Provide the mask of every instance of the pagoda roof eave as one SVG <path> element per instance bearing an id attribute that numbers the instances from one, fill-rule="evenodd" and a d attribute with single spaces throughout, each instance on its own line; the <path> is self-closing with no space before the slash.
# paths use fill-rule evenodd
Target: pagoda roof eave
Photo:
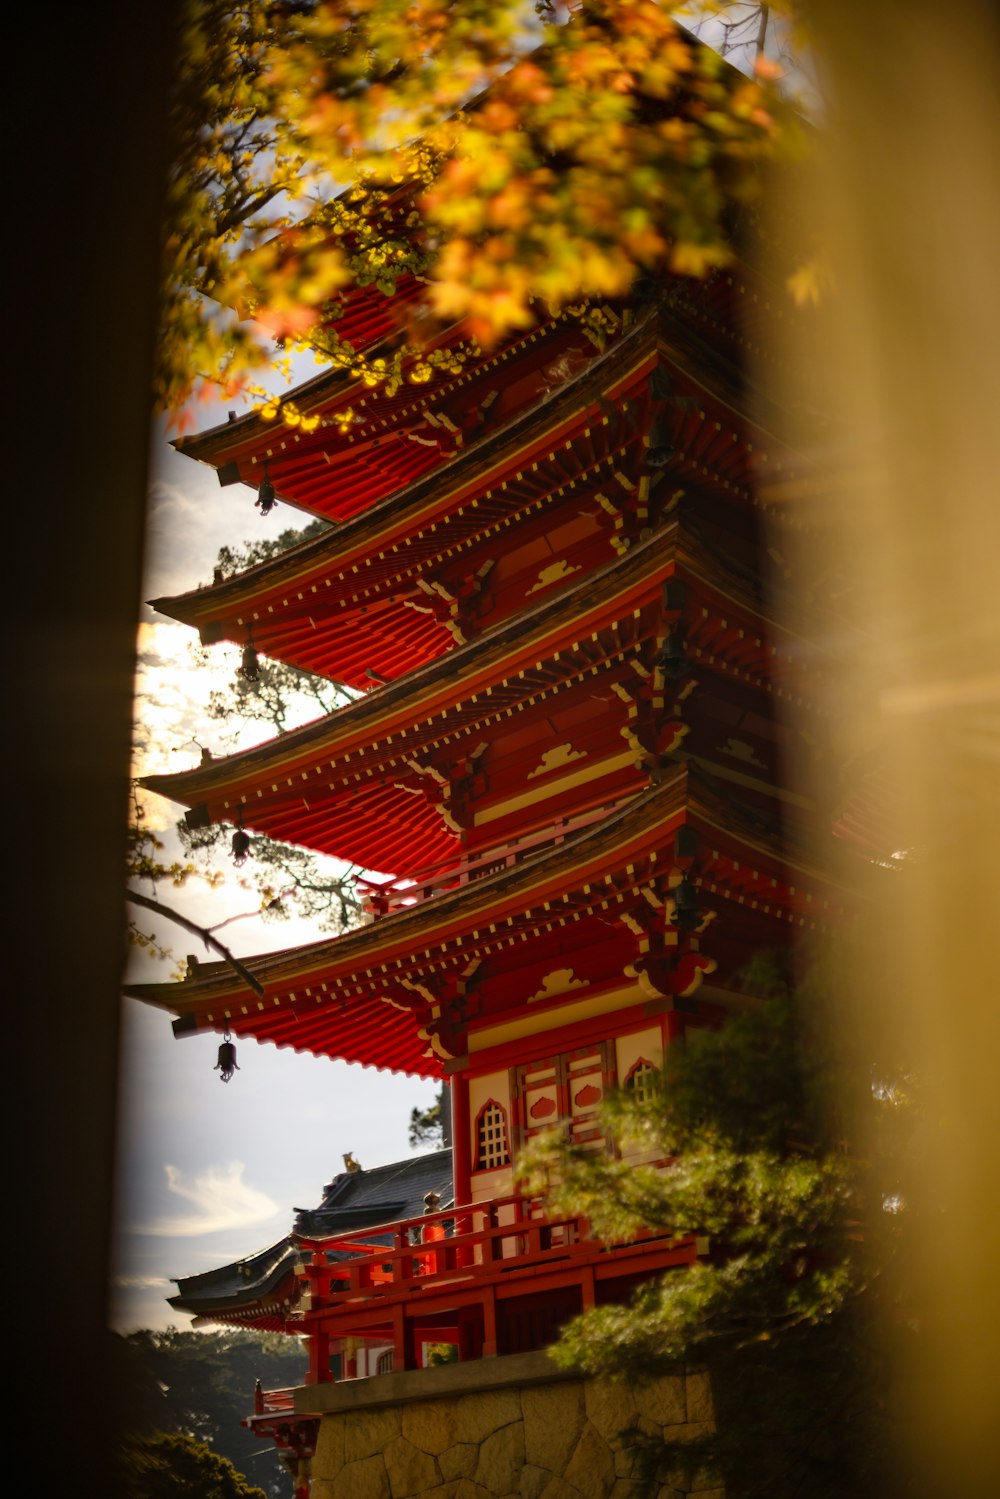
<path id="1" fill-rule="evenodd" d="M 678 565 L 733 606 L 744 609 L 778 634 L 784 634 L 764 616 L 737 576 L 729 576 L 721 562 L 684 545 L 681 524 L 675 519 L 586 578 L 584 586 L 571 587 L 403 676 L 296 729 L 229 756 L 185 771 L 145 777 L 141 783 L 153 792 L 189 806 L 221 796 L 260 775 L 288 775 L 321 757 L 350 756 L 363 747 L 370 751 L 379 742 L 488 694 L 490 688 L 567 647 L 567 632 L 581 641 L 616 614 L 634 607 L 640 595 L 655 592 Z"/>
<path id="2" fill-rule="evenodd" d="M 414 706 L 419 704 L 419 718 L 441 710 L 434 693 L 446 688 L 450 702 L 478 691 L 519 668 L 522 659 L 536 661 L 567 628 L 581 639 L 592 631 L 595 614 L 644 585 L 658 585 L 668 572 L 664 565 L 664 547 L 677 536 L 678 524 L 674 521 L 588 577 L 585 590 L 573 587 L 495 626 L 491 630 L 329 714 L 251 748 L 191 770 L 142 778 L 141 784 L 153 792 L 189 805 L 255 772 L 274 771 L 276 755 L 290 767 L 310 755 L 332 753 L 338 740 L 343 750 L 400 729 L 414 720 Z"/>
<path id="3" fill-rule="evenodd" d="M 213 458 L 220 458 L 235 446 L 241 446 L 251 440 L 253 436 L 274 430 L 274 421 L 265 419 L 257 412 L 253 410 L 194 434 L 177 437 L 171 444 L 178 453 L 214 467 Z M 298 403 L 311 409 L 330 387 L 352 384 L 349 370 L 330 366 L 296 387 L 288 395 Z"/>
<path id="4" fill-rule="evenodd" d="M 224 461 L 234 449 L 244 448 L 259 436 L 265 437 L 274 432 L 275 423 L 254 409 L 196 433 L 180 436 L 171 443 L 177 452 L 214 467 Z M 274 399 L 279 405 L 290 400 L 308 416 L 327 401 L 341 403 L 339 398 L 350 397 L 352 392 L 368 392 L 364 380 L 351 376 L 350 370 L 332 364 Z M 364 353 L 374 356 L 395 341 L 399 329 L 382 331 L 371 343 L 364 345 Z M 450 339 L 460 330 L 461 321 L 454 321 L 442 326 L 426 346 L 431 349 Z M 372 288 L 355 288 L 363 293 Z"/>
<path id="5" fill-rule="evenodd" d="M 686 767 L 680 765 L 664 782 L 558 846 L 530 856 L 512 869 L 505 869 L 430 900 L 387 916 L 372 925 L 354 929 L 320 941 L 241 960 L 266 987 L 293 967 L 321 965 L 330 957 L 346 972 L 374 965 L 399 952 L 411 952 L 431 941 L 436 928 L 446 932 L 456 911 L 468 907 L 466 918 L 470 924 L 493 909 L 499 896 L 516 892 L 550 865 L 561 870 L 574 865 L 584 849 L 602 849 L 608 839 L 615 839 L 623 825 L 639 837 L 648 832 L 652 811 L 662 812 L 669 803 L 672 810 L 682 810 L 688 775 Z M 126 984 L 125 994 L 183 1014 L 199 1008 L 205 998 L 217 992 L 239 991 L 241 982 L 226 962 L 199 963 L 199 978 L 168 984 Z"/>
<path id="6" fill-rule="evenodd" d="M 619 366 L 651 352 L 658 341 L 659 320 L 654 310 L 577 374 L 502 425 L 463 448 L 457 456 L 346 520 L 331 524 L 330 529 L 221 582 L 147 601 L 156 611 L 192 625 L 221 613 L 263 590 L 300 581 L 310 571 L 335 569 L 339 556 L 348 570 L 363 541 L 376 550 L 382 542 L 381 532 L 404 515 L 445 491 L 457 492 L 481 475 L 484 457 L 516 441 L 537 438 L 546 427 L 566 420 L 583 398 L 589 401 L 598 399 L 612 371 L 612 383 L 619 377 Z"/>
<path id="7" fill-rule="evenodd" d="M 806 859 L 789 856 L 786 838 L 764 832 L 708 777 L 680 763 L 664 780 L 581 832 L 493 874 L 333 938 L 248 959 L 246 964 L 266 989 L 259 1001 L 225 963 L 201 964 L 198 978 L 170 984 L 126 985 L 125 994 L 178 1015 L 182 1030 L 232 1026 L 268 1040 L 269 1013 L 299 998 L 327 1004 L 329 1013 L 356 1036 L 354 1056 L 332 1049 L 328 1053 L 382 1068 L 435 1076 L 441 1068 L 425 1049 L 414 1018 L 410 1040 L 387 1034 L 386 1022 L 400 1006 L 386 1005 L 382 989 L 415 971 L 421 953 L 433 965 L 433 954 L 460 948 L 470 957 L 477 942 L 488 944 L 507 921 L 537 913 L 541 922 L 573 892 L 602 887 L 624 870 L 634 882 L 640 864 L 651 870 L 672 868 L 672 834 L 683 821 L 703 830 L 706 842 L 729 846 L 744 860 L 749 853 L 768 879 L 792 876 L 796 888 L 820 889 L 843 900 L 843 892 L 832 876 Z M 348 997 L 367 987 L 373 993 L 352 1006 Z M 408 1055 L 408 1065 L 392 1066 L 387 1057 Z M 333 992 L 319 999 L 311 987 L 329 986 Z M 297 1045 L 292 1032 L 282 1044 Z M 306 1018 L 302 1007 L 294 1016 Z"/>

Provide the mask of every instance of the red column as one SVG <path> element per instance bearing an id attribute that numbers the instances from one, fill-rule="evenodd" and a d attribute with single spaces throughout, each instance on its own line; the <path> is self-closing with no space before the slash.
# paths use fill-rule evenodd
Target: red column
<path id="1" fill-rule="evenodd" d="M 470 1138 L 470 1120 L 468 1079 L 464 1073 L 454 1073 L 450 1079 L 451 1121 L 453 1149 L 453 1178 L 456 1205 L 464 1206 L 471 1202 L 471 1160 L 472 1142 Z M 459 1215 L 455 1221 L 455 1234 L 463 1234 L 470 1232 L 472 1227 L 472 1215 Z M 472 1252 L 467 1246 L 457 1251 L 456 1257 L 458 1265 L 465 1265 L 472 1262 Z"/>
<path id="2" fill-rule="evenodd" d="M 330 1339 L 329 1334 L 317 1330 L 307 1338 L 309 1365 L 305 1383 L 312 1384 L 331 1381 L 331 1374 L 329 1365 L 330 1349 Z"/>
<path id="3" fill-rule="evenodd" d="M 454 1073 L 449 1080 L 453 1150 L 453 1175 L 456 1205 L 464 1206 L 471 1201 L 471 1152 L 468 1081 L 464 1073 Z"/>

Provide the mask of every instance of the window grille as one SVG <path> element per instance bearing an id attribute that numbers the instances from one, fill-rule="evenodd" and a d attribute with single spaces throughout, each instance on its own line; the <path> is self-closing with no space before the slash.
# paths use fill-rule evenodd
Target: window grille
<path id="1" fill-rule="evenodd" d="M 634 1096 L 638 1103 L 643 1104 L 650 1102 L 655 1096 L 657 1087 L 658 1069 L 642 1057 L 631 1069 L 627 1077 L 625 1086 Z"/>
<path id="2" fill-rule="evenodd" d="M 510 1159 L 508 1137 L 507 1118 L 505 1110 L 493 1100 L 489 1100 L 480 1112 L 477 1122 L 476 1170 L 486 1170 L 506 1165 Z"/>
<path id="3" fill-rule="evenodd" d="M 393 1371 L 394 1355 L 394 1349 L 388 1349 L 379 1354 L 376 1363 L 376 1374 L 385 1374 Z"/>

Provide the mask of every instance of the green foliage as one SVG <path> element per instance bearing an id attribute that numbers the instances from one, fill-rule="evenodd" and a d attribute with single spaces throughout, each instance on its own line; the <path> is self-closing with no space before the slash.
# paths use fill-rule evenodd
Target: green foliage
<path id="1" fill-rule="evenodd" d="M 890 1283 L 896 1297 L 905 1197 L 893 1169 L 898 1132 L 911 1105 L 901 1085 L 873 1081 L 871 1072 L 822 1021 L 823 966 L 791 989 L 774 963 L 760 962 L 745 982 L 752 1007 L 717 1030 L 688 1030 L 686 1043 L 672 1049 L 653 1097 L 620 1092 L 607 1099 L 603 1117 L 622 1158 L 594 1155 L 555 1135 L 538 1146 L 521 1172 L 529 1190 L 544 1192 L 555 1211 L 587 1214 L 597 1237 L 615 1243 L 646 1227 L 704 1236 L 709 1247 L 693 1267 L 643 1283 L 627 1305 L 600 1305 L 568 1324 L 551 1355 L 565 1367 L 632 1379 L 670 1372 L 693 1360 L 712 1372 L 720 1430 L 689 1450 L 689 1461 L 723 1467 L 728 1495 L 823 1496 L 882 1493 L 878 1425 L 880 1367 L 873 1352 L 869 1320 Z M 852 1071 L 854 1100 L 872 1124 L 846 1148 L 838 1078 Z M 649 1449 L 650 1473 L 664 1465 L 664 1453 Z M 905 1340 L 905 1310 L 895 1306 L 897 1335 Z M 635 1164 L 636 1151 L 668 1166 Z M 849 1458 L 840 1438 L 851 1422 Z"/>
<path id="2" fill-rule="evenodd" d="M 250 1484 L 229 1460 L 216 1454 L 206 1445 L 187 1435 L 161 1432 L 145 1438 L 127 1440 L 119 1457 L 124 1490 L 131 1499 L 268 1499 L 264 1490 Z"/>
<path id="3" fill-rule="evenodd" d="M 288 1472 L 269 1443 L 263 1444 L 239 1423 L 252 1411 L 255 1382 L 259 1377 L 265 1388 L 282 1388 L 302 1382 L 305 1359 L 298 1341 L 281 1335 L 235 1331 L 198 1332 L 170 1329 L 160 1332 L 144 1330 L 114 1339 L 121 1365 L 119 1387 L 129 1395 L 121 1426 L 131 1437 L 143 1440 L 169 1430 L 210 1446 L 213 1451 L 234 1465 L 242 1473 L 249 1471 L 271 1496 L 288 1496 L 291 1488 Z"/>
<path id="4" fill-rule="evenodd" d="M 426 1345 L 426 1362 L 428 1367 L 435 1367 L 458 1362 L 459 1356 L 459 1350 L 457 1344 L 445 1343 L 435 1343 Z"/>
<path id="5" fill-rule="evenodd" d="M 272 558 L 303 542 L 319 536 L 332 529 L 328 522 L 317 516 L 301 529 L 287 528 L 273 538 L 263 538 L 231 547 L 226 545 L 220 548 L 216 559 L 215 572 L 225 577 L 235 576 Z"/>
<path id="6" fill-rule="evenodd" d="M 443 1119 L 443 1089 L 434 1103 L 426 1109 L 412 1108 L 408 1131 L 408 1140 L 411 1147 L 429 1146 L 440 1148 L 444 1142 Z"/>

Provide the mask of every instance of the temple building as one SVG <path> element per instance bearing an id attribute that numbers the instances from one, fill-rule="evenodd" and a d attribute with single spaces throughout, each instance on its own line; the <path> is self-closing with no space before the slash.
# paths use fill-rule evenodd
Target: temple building
<path id="1" fill-rule="evenodd" d="M 181 984 L 131 986 L 129 993 L 172 1014 L 177 1036 L 212 1030 L 444 1082 L 450 1098 L 454 1173 L 437 1206 L 374 1195 L 377 1222 L 338 1219 L 336 1194 L 231 1286 L 222 1272 L 183 1282 L 174 1304 L 218 1320 L 266 1318 L 306 1340 L 303 1388 L 259 1401 L 254 1423 L 307 1456 L 334 1492 L 365 1494 L 377 1458 L 394 1494 L 441 1493 L 464 1476 L 495 1495 L 518 1491 L 520 1463 L 572 1483 L 573 1464 L 620 1476 L 605 1408 L 583 1381 L 563 1381 L 543 1354 L 564 1321 L 587 1306 L 626 1298 L 642 1277 L 682 1269 L 711 1248 L 704 1239 L 651 1233 L 630 1244 L 597 1244 L 583 1219 L 554 1220 L 516 1189 L 518 1155 L 539 1132 L 559 1127 L 580 1145 L 607 1150 L 599 1109 L 609 1088 L 645 1089 L 687 1027 L 718 1024 L 741 1000 L 740 973 L 751 956 L 836 921 L 845 903 L 818 853 L 834 819 L 853 837 L 849 807 L 818 809 L 789 779 L 789 707 L 804 741 L 823 742 L 816 696 L 822 654 L 783 614 L 780 563 L 763 496 L 797 482 L 797 457 L 782 438 L 782 412 L 759 382 L 773 291 L 743 262 L 706 280 L 642 284 L 631 298 L 559 315 L 452 369 L 415 363 L 393 396 L 335 371 L 297 389 L 298 426 L 249 414 L 178 445 L 221 476 L 331 523 L 321 534 L 239 575 L 155 604 L 159 610 L 258 659 L 271 656 L 355 689 L 348 705 L 256 748 L 145 784 L 186 807 L 189 826 L 223 823 L 337 856 L 364 870 L 366 923 L 337 937 L 248 960 L 262 997 L 225 964 L 203 964 Z M 356 290 L 337 329 L 373 358 L 389 345 L 411 288 L 402 281 L 394 299 Z M 694 1374 L 667 1389 L 650 1421 L 667 1434 L 706 1420 L 705 1395 Z M 494 1429 L 468 1413 L 503 1385 L 507 1426 L 522 1432 L 489 1478 Z M 574 1437 L 547 1466 L 542 1432 L 554 1422 Z M 454 1347 L 459 1363 L 425 1368 L 430 1344 Z"/>

